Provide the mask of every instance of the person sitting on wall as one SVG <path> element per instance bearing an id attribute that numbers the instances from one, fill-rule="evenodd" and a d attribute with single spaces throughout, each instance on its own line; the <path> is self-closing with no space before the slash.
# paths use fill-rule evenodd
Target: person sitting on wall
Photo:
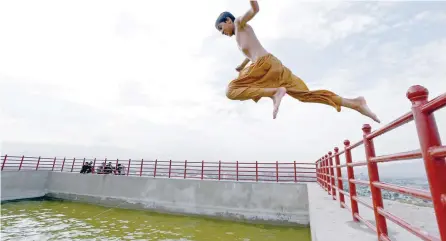
<path id="1" fill-rule="evenodd" d="M 80 173 L 84 174 L 87 173 L 91 173 L 92 171 L 92 162 L 87 163 L 89 162 L 85 163 L 84 163 L 80 172 Z"/>
<path id="2" fill-rule="evenodd" d="M 103 174 L 105 169 L 106 163 L 107 162 L 104 162 L 100 165 L 102 166 L 99 166 L 97 173 L 99 174 Z"/>
<path id="3" fill-rule="evenodd" d="M 84 163 L 80 171 L 81 174 L 85 174 L 86 172 L 87 166 L 88 168 L 88 163 Z"/>
<path id="4" fill-rule="evenodd" d="M 119 164 L 118 164 L 116 168 L 116 173 L 115 174 L 119 175 L 123 175 L 123 169 L 124 169 L 123 165 Z"/>
<path id="5" fill-rule="evenodd" d="M 109 174 L 113 172 L 114 167 L 113 167 L 111 162 L 110 162 L 105 166 L 104 171 L 105 174 Z"/>
<path id="6" fill-rule="evenodd" d="M 92 173 L 93 171 L 93 163 L 91 160 L 88 164 L 88 166 L 86 172 L 87 173 Z"/>

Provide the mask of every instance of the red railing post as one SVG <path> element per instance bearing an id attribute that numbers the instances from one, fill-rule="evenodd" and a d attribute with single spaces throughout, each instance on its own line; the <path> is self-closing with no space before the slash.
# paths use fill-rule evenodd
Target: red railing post
<path id="1" fill-rule="evenodd" d="M 297 182 L 297 172 L 296 165 L 296 161 L 294 161 L 294 182 Z M 316 166 L 316 172 L 317 170 L 317 164 Z"/>
<path id="2" fill-rule="evenodd" d="M 320 158 L 319 162 L 319 166 L 320 170 L 319 171 L 320 179 L 320 183 L 322 188 L 325 189 L 324 178 L 324 173 L 323 158 Z"/>
<path id="3" fill-rule="evenodd" d="M 21 161 L 19 167 L 19 172 L 21 170 L 24 160 L 24 155 L 22 155 Z"/>
<path id="4" fill-rule="evenodd" d="M 276 161 L 276 182 L 279 182 L 279 174 L 278 161 Z"/>
<path id="5" fill-rule="evenodd" d="M 94 158 L 92 170 L 92 173 L 96 173 L 95 168 L 96 158 Z"/>
<path id="6" fill-rule="evenodd" d="M 115 166 L 115 173 L 116 175 L 118 171 L 118 167 L 119 161 L 117 158 Z M 85 158 L 84 159 L 85 161 Z"/>
<path id="7" fill-rule="evenodd" d="M 54 171 L 56 161 L 56 157 L 54 157 L 53 165 L 52 166 L 52 170 L 50 171 Z"/>
<path id="8" fill-rule="evenodd" d="M 73 164 L 72 162 L 71 172 L 73 172 L 75 162 L 75 158 L 73 158 Z"/>
<path id="9" fill-rule="evenodd" d="M 218 180 L 221 180 L 221 160 L 219 160 L 218 175 Z"/>
<path id="10" fill-rule="evenodd" d="M 7 159 L 7 154 L 5 154 L 2 165 L 1 170 L 3 170 Z"/>
<path id="11" fill-rule="evenodd" d="M 201 180 L 203 180 L 204 174 L 204 160 L 202 160 L 201 173 Z"/>
<path id="12" fill-rule="evenodd" d="M 328 153 L 329 159 L 328 159 L 330 167 L 329 169 L 330 173 L 330 181 L 331 185 L 332 195 L 333 200 L 336 200 L 337 196 L 336 197 L 335 178 L 333 166 L 332 153 L 331 151 Z"/>
<path id="13" fill-rule="evenodd" d="M 64 165 L 66 160 L 66 157 L 64 157 L 61 169 L 61 172 L 63 172 Z"/>
<path id="14" fill-rule="evenodd" d="M 140 176 L 142 176 L 143 168 L 143 164 L 144 160 L 142 158 L 140 168 Z"/>
<path id="15" fill-rule="evenodd" d="M 154 177 L 156 177 L 157 165 L 157 159 L 155 160 L 154 171 Z"/>
<path id="16" fill-rule="evenodd" d="M 446 240 L 446 162 L 444 157 L 433 157 L 429 152 L 431 147 L 437 147 L 442 145 L 435 118 L 433 113 L 429 112 L 427 113 L 422 110 L 422 108 L 428 101 L 428 90 L 422 86 L 416 85 L 409 88 L 406 95 L 412 104 L 412 111 L 416 127 L 420 145 L 420 149 L 423 157 L 426 173 L 429 184 L 439 232 L 440 234 L 441 240 Z"/>
<path id="17" fill-rule="evenodd" d="M 24 155 L 22 155 L 21 160 L 19 166 L 19 172 L 21 170 L 24 160 Z"/>
<path id="18" fill-rule="evenodd" d="M 323 167 L 322 158 L 320 158 L 318 162 L 319 164 L 319 170 L 320 184 L 321 188 L 324 188 L 323 177 Z"/>
<path id="19" fill-rule="evenodd" d="M 239 164 L 237 160 L 236 163 L 236 179 L 238 182 L 239 178 L 238 167 L 239 165 L 237 164 Z"/>
<path id="20" fill-rule="evenodd" d="M 169 164 L 168 177 L 171 178 L 171 172 L 172 162 L 170 159 Z"/>
<path id="21" fill-rule="evenodd" d="M 327 187 L 326 191 L 328 192 L 328 195 L 331 195 L 330 182 L 330 171 L 328 167 L 328 155 L 325 155 L 324 157 L 324 161 L 325 177 L 325 184 Z"/>
<path id="22" fill-rule="evenodd" d="M 258 161 L 256 161 L 256 165 L 255 167 L 256 169 L 255 168 L 256 174 L 256 182 L 258 182 Z"/>
<path id="23" fill-rule="evenodd" d="M 339 192 L 339 196 L 340 204 L 341 208 L 344 208 L 343 204 L 345 204 L 344 194 L 341 192 L 344 191 L 343 186 L 341 170 L 341 167 L 339 167 L 340 163 L 339 153 L 338 155 L 339 148 L 337 147 L 336 147 L 334 149 L 335 158 L 336 172 L 337 182 L 337 186 L 340 191 Z"/>
<path id="24" fill-rule="evenodd" d="M 362 129 L 363 131 L 363 138 L 366 157 L 368 169 L 369 179 L 372 198 L 375 217 L 378 236 L 379 241 L 382 234 L 387 236 L 388 234 L 387 226 L 385 217 L 378 213 L 378 209 L 383 209 L 383 202 L 381 190 L 380 188 L 375 187 L 374 182 L 380 182 L 379 176 L 378 167 L 376 162 L 372 162 L 369 160 L 375 156 L 375 150 L 373 140 L 367 138 L 367 135 L 371 133 L 371 125 L 365 124 Z"/>
<path id="25" fill-rule="evenodd" d="M 321 187 L 324 189 L 325 189 L 324 180 L 324 173 L 323 158 L 320 158 L 319 163 L 320 172 L 319 172 L 321 180 L 320 179 L 321 183 Z"/>
<path id="26" fill-rule="evenodd" d="M 129 174 L 129 172 L 131 163 L 131 159 L 130 158 L 128 162 L 127 173 L 127 177 Z"/>
<path id="27" fill-rule="evenodd" d="M 35 170 L 38 170 L 39 164 L 40 164 L 41 156 L 39 156 L 38 159 Z"/>
<path id="28" fill-rule="evenodd" d="M 331 183 L 330 170 L 329 163 L 328 154 L 324 156 L 325 158 L 325 166 L 327 178 L 326 179 L 327 185 L 327 189 L 328 195 L 332 195 L 331 187 Z"/>
<path id="29" fill-rule="evenodd" d="M 187 160 L 185 160 L 184 165 L 184 179 L 186 179 L 187 171 Z"/>
<path id="30" fill-rule="evenodd" d="M 323 160 L 321 157 L 319 160 L 319 169 L 320 167 L 319 174 L 321 179 L 320 182 L 321 186 L 324 190 L 325 187 L 324 184 L 323 180 L 324 182 L 323 169 Z"/>
<path id="31" fill-rule="evenodd" d="M 345 140 L 344 143 L 345 159 L 346 157 L 347 173 L 348 179 L 347 183 L 349 187 L 349 191 L 351 204 L 352 215 L 355 222 L 359 222 L 359 219 L 354 215 L 358 214 L 359 216 L 359 210 L 357 201 L 353 198 L 357 197 L 356 188 L 356 187 L 355 183 L 350 182 L 355 178 L 354 175 L 354 170 L 352 166 L 349 165 L 352 164 L 352 158 L 351 151 L 349 148 L 350 144 L 350 140 Z"/>
<path id="32" fill-rule="evenodd" d="M 322 170 L 321 165 L 321 160 L 320 158 L 317 162 L 317 170 L 318 182 L 321 187 L 322 188 L 323 188 L 323 184 L 321 178 L 322 180 L 322 176 L 321 174 Z"/>
<path id="33" fill-rule="evenodd" d="M 325 161 L 324 157 L 321 157 L 321 168 L 322 182 L 322 186 L 325 191 L 327 188 L 326 183 L 325 168 Z"/>

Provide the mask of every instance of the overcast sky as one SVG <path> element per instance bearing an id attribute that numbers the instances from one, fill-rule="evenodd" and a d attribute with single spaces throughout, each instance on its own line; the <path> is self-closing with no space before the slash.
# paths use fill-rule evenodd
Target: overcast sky
<path id="1" fill-rule="evenodd" d="M 432 98 L 446 91 L 446 2 L 336 2 L 332 1 L 304 2 L 293 0 L 261 0 L 259 13 L 251 23 L 265 48 L 274 54 L 312 89 L 328 89 L 346 97 L 364 96 L 383 123 L 376 124 L 355 112 L 344 109 L 339 114 L 330 106 L 302 103 L 288 96 L 283 99 L 278 119 L 272 120 L 272 104 L 270 99 L 262 99 L 259 103 L 234 101 L 225 98 L 225 87 L 237 74 L 235 67 L 245 59 L 237 48 L 235 38 L 224 37 L 214 29 L 214 22 L 220 12 L 227 10 L 241 16 L 249 7 L 249 0 L 133 1 L 15 1 L 0 2 L 0 113 L 2 153 L 50 156 L 106 156 L 110 158 L 150 158 L 181 160 L 238 161 L 314 161 L 336 146 L 342 147 L 344 139 L 359 140 L 362 134 L 361 127 L 368 122 L 374 130 L 411 110 L 405 93 L 411 85 L 418 84 L 427 87 Z M 400 129 L 375 140 L 378 155 L 419 148 L 414 125 L 409 124 Z M 436 113 L 442 137 L 446 143 L 446 110 Z M 354 154 L 356 160 L 364 160 L 364 151 L 360 147 Z"/>

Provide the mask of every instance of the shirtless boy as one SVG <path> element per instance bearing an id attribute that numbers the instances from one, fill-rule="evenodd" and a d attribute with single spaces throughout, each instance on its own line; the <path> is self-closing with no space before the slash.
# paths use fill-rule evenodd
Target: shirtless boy
<path id="1" fill-rule="evenodd" d="M 224 12 L 219 15 L 216 21 L 215 26 L 221 33 L 229 37 L 236 36 L 236 41 L 239 48 L 247 58 L 235 69 L 240 72 L 238 78 L 231 81 L 227 88 L 226 95 L 229 99 L 242 101 L 251 99 L 257 103 L 262 97 L 270 97 L 273 101 L 273 119 L 277 119 L 276 118 L 282 98 L 287 94 L 303 102 L 326 104 L 334 107 L 339 113 L 342 106 L 355 110 L 379 123 L 381 122 L 374 113 L 369 109 L 365 100 L 362 96 L 352 99 L 343 98 L 332 92 L 327 90 L 309 90 L 305 83 L 282 64 L 280 60 L 266 50 L 261 44 L 257 38 L 252 27 L 248 23 L 259 11 L 259 3 L 255 0 L 250 0 L 251 8 L 242 16 L 236 18 L 229 12 Z M 245 67 L 251 60 L 251 64 L 246 68 Z"/>

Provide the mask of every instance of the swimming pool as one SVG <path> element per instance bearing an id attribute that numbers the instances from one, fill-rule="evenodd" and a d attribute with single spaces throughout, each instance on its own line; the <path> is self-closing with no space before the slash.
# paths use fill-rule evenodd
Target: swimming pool
<path id="1" fill-rule="evenodd" d="M 305 241 L 310 240 L 310 228 L 274 226 L 225 221 L 203 218 L 161 214 L 145 211 L 103 207 L 95 205 L 68 201 L 41 199 L 2 203 L 1 209 L 1 232 L 2 240 L 136 240 L 171 241 L 245 241 L 300 240 Z"/>

